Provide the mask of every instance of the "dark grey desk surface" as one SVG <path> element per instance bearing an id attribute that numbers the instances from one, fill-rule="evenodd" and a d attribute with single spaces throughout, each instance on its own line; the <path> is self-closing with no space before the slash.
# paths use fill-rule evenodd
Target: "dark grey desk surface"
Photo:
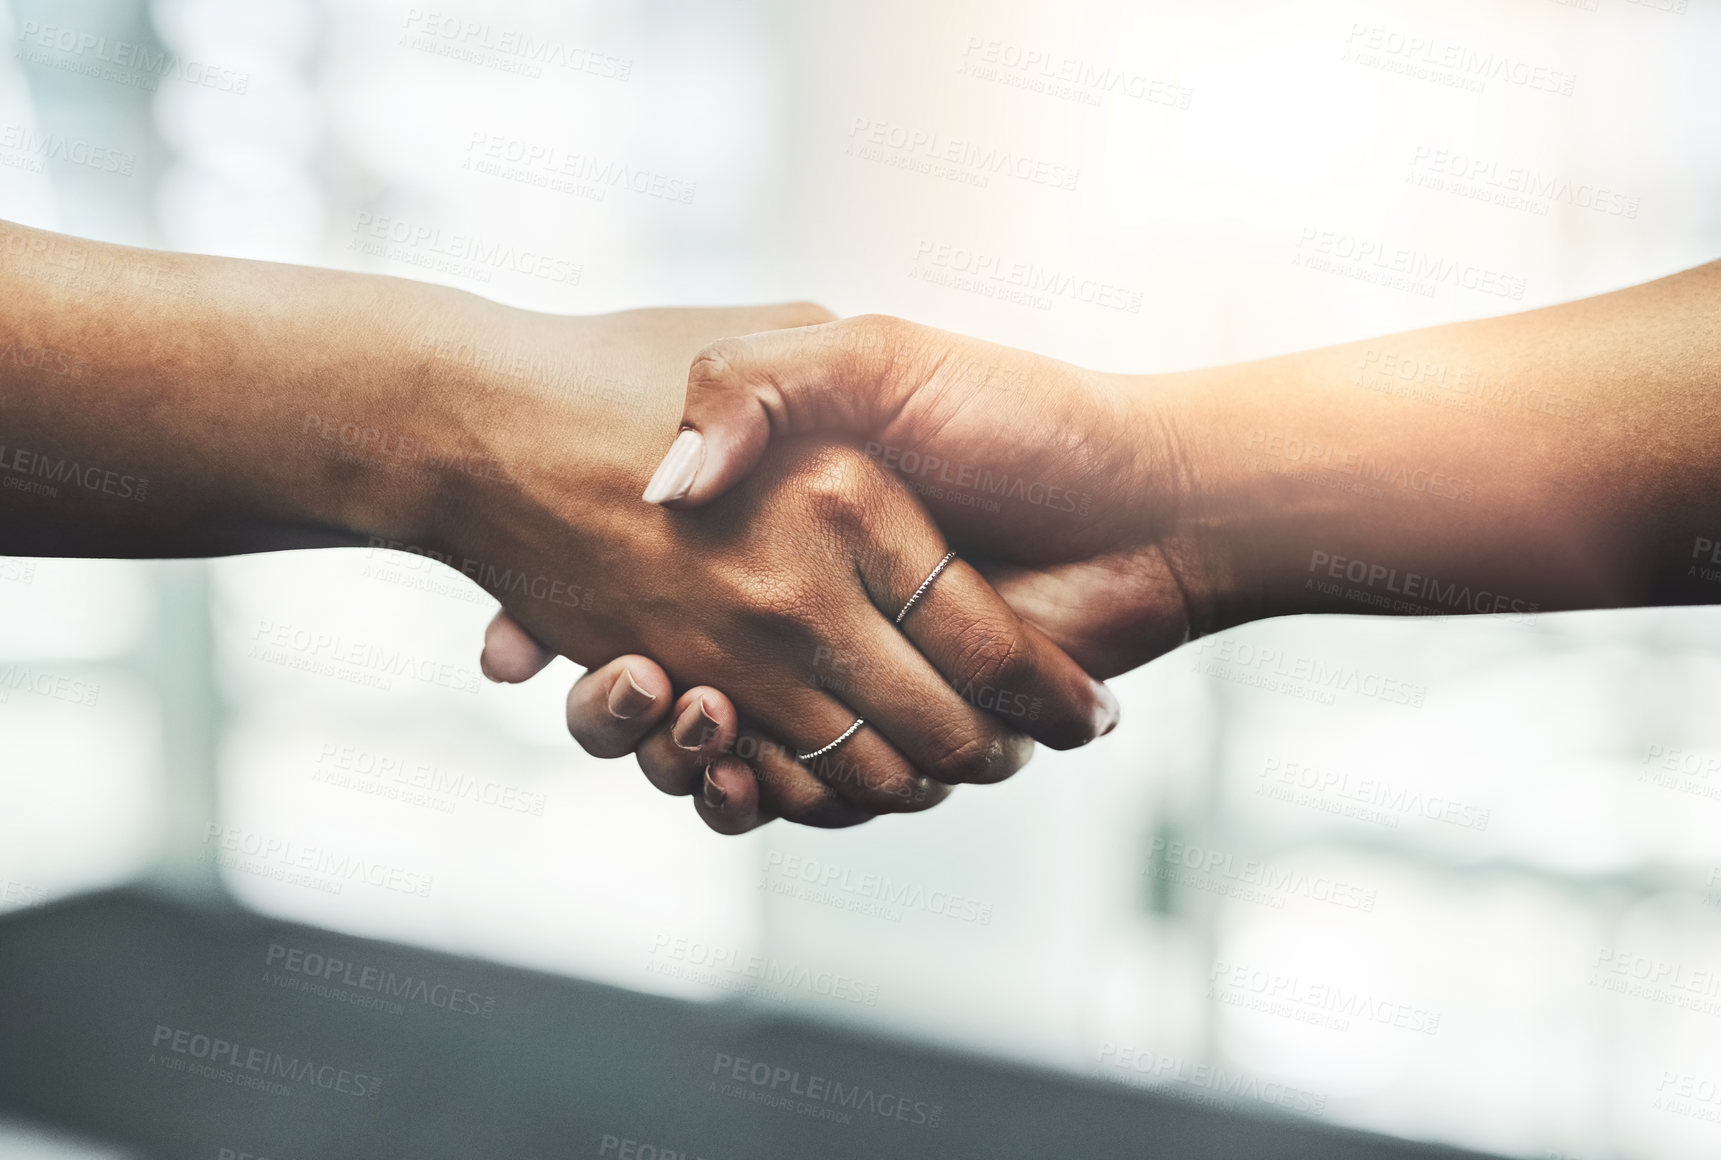
<path id="1" fill-rule="evenodd" d="M 228 1160 L 246 1154 L 271 1160 L 565 1158 L 640 1160 L 823 1160 L 893 1158 L 1260 1160 L 1267 1157 L 1346 1159 L 1474 1156 L 1291 1120 L 1248 1115 L 1166 1096 L 844 1034 L 803 1021 L 646 996 L 598 985 L 349 937 L 229 910 L 207 911 L 124 891 L 11 914 L 0 922 L 0 1108 L 162 1157 Z M 272 945 L 345 959 L 351 995 L 397 988 L 396 1011 L 283 987 L 278 978 L 304 979 L 268 962 Z M 800 1110 L 753 1101 L 771 1085 L 713 1075 L 722 1059 L 768 1065 L 780 1093 L 795 1087 Z M 234 1044 L 209 1076 L 181 1071 L 198 1033 Z M 435 1004 L 472 1007 L 494 1000 L 490 1018 Z M 279 1085 L 286 1093 L 237 1086 L 241 1077 Z M 175 1054 L 160 1028 L 187 1032 Z M 807 1113 L 847 1114 L 846 1124 Z"/>

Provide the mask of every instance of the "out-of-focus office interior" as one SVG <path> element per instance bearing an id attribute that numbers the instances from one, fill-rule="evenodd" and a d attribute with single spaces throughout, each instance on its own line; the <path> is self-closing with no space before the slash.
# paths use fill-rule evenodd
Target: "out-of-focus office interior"
<path id="1" fill-rule="evenodd" d="M 562 726 L 569 662 L 516 689 L 482 680 L 476 653 L 494 601 L 440 564 L 356 548 L 187 563 L 0 559 L 0 937 L 89 893 L 135 887 L 191 907 L 233 903 L 260 916 L 807 1026 L 1217 1107 L 1519 1157 L 1676 1158 L 1721 1154 L 1721 614 L 1701 609 L 1470 619 L 1317 618 L 1268 622 L 1196 642 L 1116 682 L 1124 723 L 1086 751 L 1041 754 L 1009 783 L 963 789 L 938 810 L 833 832 L 778 825 L 721 839 L 623 762 L 585 757 Z M 399 274 L 554 313 L 813 298 L 840 313 L 885 312 L 1105 369 L 1147 372 L 1210 365 L 1565 301 L 1700 264 L 1721 250 L 1721 6 L 1706 0 L 1223 0 L 1217 3 L 779 0 L 400 4 L 377 0 L 0 0 L 0 218 L 120 243 Z M 0 1104 L 5 1155 L 129 1155 L 125 1141 Z M 1524 408 L 1524 399 L 1408 386 L 1365 369 L 1357 389 L 1398 390 L 1408 407 Z M 380 677 L 352 659 L 374 649 L 407 649 L 434 678 Z M 557 1155 L 622 1155 L 622 1133 L 596 1129 Z M 255 970 L 309 978 L 310 937 Z M 151 1044 L 125 1038 L 80 1049 L 126 1055 L 141 1085 Z M 1603 399 L 1542 412 L 1548 424 L 1591 422 Z M 282 1011 L 347 1003 L 281 985 Z M 346 858 L 384 869 L 377 885 L 328 870 Z M 956 1108 L 933 1154 L 963 1155 Z M 1403 249 L 1415 259 L 1395 272 L 1370 256 Z M 484 1024 L 503 1042 L 531 1013 Z"/>

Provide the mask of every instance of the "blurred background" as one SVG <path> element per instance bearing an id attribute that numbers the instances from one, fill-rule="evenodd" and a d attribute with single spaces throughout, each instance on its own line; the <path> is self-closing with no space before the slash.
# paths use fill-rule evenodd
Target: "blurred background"
<path id="1" fill-rule="evenodd" d="M 1721 1155 L 1721 613 L 1700 610 L 1463 619 L 1308 618 L 1264 623 L 1189 646 L 1115 683 L 1126 711 L 1117 733 L 1079 754 L 1045 753 L 1008 784 L 964 790 L 939 810 L 834 833 L 775 825 L 740 839 L 718 838 L 624 763 L 586 758 L 562 727 L 567 661 L 520 689 L 489 686 L 475 661 L 493 601 L 452 571 L 393 552 L 346 550 L 163 564 L 0 559 L 0 909 L 29 908 L 130 881 L 311 924 L 686 999 L 774 1012 L 1127 1085 L 1528 1158 Z M 1721 7 L 1710 0 L 1232 0 L 1196 5 L 1125 0 L 474 2 L 415 7 L 373 0 L 0 0 L 0 217 L 111 242 L 399 274 L 554 313 L 814 298 L 839 313 L 887 312 L 1108 370 L 1154 372 L 1221 363 L 1563 301 L 1671 273 L 1721 253 Z M 455 683 L 376 682 L 319 650 L 260 647 L 281 630 L 409 651 L 462 673 Z M 388 867 L 393 887 L 282 870 L 285 845 Z M 1386 277 L 1364 254 L 1399 248 L 1491 278 Z M 1404 407 L 1469 406 L 1481 420 L 1519 403 L 1429 391 Z M 772 982 L 733 968 L 754 955 L 779 966 Z"/>

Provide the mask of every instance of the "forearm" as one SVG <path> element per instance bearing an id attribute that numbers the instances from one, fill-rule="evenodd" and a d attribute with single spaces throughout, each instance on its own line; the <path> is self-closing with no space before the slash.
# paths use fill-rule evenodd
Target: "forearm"
<path id="1" fill-rule="evenodd" d="M 1170 415 L 1183 445 L 1201 448 L 1189 493 L 1213 574 L 1206 616 L 1214 628 L 1260 616 L 1309 611 L 1419 614 L 1530 611 L 1715 601 L 1721 588 L 1691 567 L 1721 568 L 1699 550 L 1704 539 L 1721 544 L 1721 457 L 1712 433 L 1721 423 L 1721 262 L 1627 290 L 1528 313 L 1425 330 L 1242 365 L 1143 381 L 1140 385 Z"/>
<path id="2" fill-rule="evenodd" d="M 0 232 L 0 551 L 39 555 L 138 556 L 199 555 L 357 542 L 366 534 L 424 535 L 424 513 L 436 503 L 437 471 L 377 469 L 379 449 L 408 464 L 413 448 L 433 448 L 444 458 L 461 454 L 461 425 L 449 420 L 450 395 L 421 371 L 413 340 L 480 306 L 471 296 L 406 281 L 276 264 L 154 252 L 114 246 L 3 224 Z"/>

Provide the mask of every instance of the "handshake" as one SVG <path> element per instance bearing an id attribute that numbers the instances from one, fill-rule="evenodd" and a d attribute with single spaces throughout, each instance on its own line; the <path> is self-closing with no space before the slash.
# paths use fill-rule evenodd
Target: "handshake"
<path id="1" fill-rule="evenodd" d="M 1188 593 L 1197 580 L 1173 566 L 1175 454 L 1155 399 L 1125 380 L 881 316 L 837 320 L 811 306 L 744 312 L 765 331 L 708 342 L 676 378 L 642 380 L 682 407 L 679 431 L 646 482 L 635 458 L 635 492 L 605 497 L 604 544 L 585 555 L 601 574 L 590 618 L 608 622 L 613 653 L 579 679 L 568 697 L 569 730 L 591 754 L 610 758 L 634 751 L 649 781 L 669 794 L 693 795 L 699 815 L 718 832 L 741 833 L 775 817 L 828 828 L 936 805 L 960 782 L 998 782 L 1022 768 L 1037 741 L 1062 749 L 1087 744 L 1117 724 L 1118 704 L 1099 679 L 1129 669 L 1183 642 L 1192 630 Z M 557 642 L 592 635 L 564 610 L 500 594 L 504 605 L 487 634 L 481 667 L 495 681 L 524 681 L 564 650 Z M 720 321 L 707 311 L 637 314 L 630 328 Z"/>
<path id="2" fill-rule="evenodd" d="M 1201 636 L 1264 617 L 1298 613 L 1452 615 L 1715 602 L 1721 450 L 1708 433 L 1721 418 L 1721 263 L 1569 304 L 1217 368 L 1147 375 L 1100 372 L 882 316 L 837 320 L 816 307 L 642 310 L 589 318 L 544 315 L 401 279 L 114 247 L 0 223 L 0 453 L 0 553 L 45 556 L 188 556 L 397 542 L 456 565 L 501 602 L 481 662 L 493 680 L 525 681 L 559 653 L 588 669 L 568 696 L 569 730 L 594 755 L 635 753 L 653 785 L 686 795 L 713 829 L 736 834 L 778 817 L 828 828 L 937 805 L 957 783 L 1001 781 L 1024 765 L 1036 740 L 1059 749 L 1088 744 L 1117 724 L 1118 704 L 1101 683 Z"/>
<path id="3" fill-rule="evenodd" d="M 828 828 L 939 804 L 956 784 L 997 782 L 1022 768 L 1036 741 L 1061 749 L 1085 745 L 1115 727 L 1119 706 L 1100 681 L 1139 666 L 1194 638 L 1263 617 L 1310 612 L 1454 616 L 1708 599 L 1663 549 L 1686 533 L 1696 445 L 1651 463 L 1642 449 L 1534 403 L 1547 397 L 1590 399 L 1646 349 L 1631 326 L 1676 327 L 1716 300 L 1716 266 L 1586 302 L 1212 370 L 1144 376 L 1103 373 L 883 316 L 834 320 L 816 308 L 622 315 L 607 323 L 642 338 L 670 326 L 707 339 L 688 360 L 646 378 L 655 415 L 614 459 L 588 440 L 578 463 L 540 477 L 561 486 L 603 458 L 605 492 L 541 497 L 534 511 L 599 526 L 583 551 L 602 597 L 587 623 L 508 598 L 487 635 L 482 665 L 492 680 L 524 681 L 560 650 L 591 666 L 568 695 L 568 728 L 589 753 L 610 758 L 634 751 L 649 781 L 668 794 L 688 795 L 712 829 L 736 834 L 776 817 Z M 1658 411 L 1706 400 L 1697 361 L 1688 384 L 1667 395 L 1624 374 L 1614 385 L 1623 433 Z M 1423 381 L 1494 389 L 1488 410 L 1406 393 L 1391 367 L 1416 367 Z M 554 551 L 550 526 L 528 534 L 524 514 L 504 525 Z"/>
<path id="4" fill-rule="evenodd" d="M 1022 768 L 1037 741 L 1061 750 L 1087 744 L 1115 727 L 1119 705 L 1102 683 L 1198 637 L 1263 617 L 1297 613 L 1432 615 L 1506 613 L 1711 600 L 1677 548 L 1695 534 L 1708 450 L 1695 438 L 1647 451 L 1628 431 L 1670 431 L 1682 409 L 1713 407 L 1704 352 L 1652 387 L 1639 368 L 1656 358 L 1645 329 L 1670 337 L 1715 309 L 1721 278 L 1714 266 L 1579 303 L 1229 367 L 1150 376 L 1103 373 L 879 315 L 837 320 L 809 305 L 742 311 L 652 311 L 536 325 L 598 329 L 571 363 L 598 357 L 633 390 L 598 419 L 518 407 L 494 429 L 526 442 L 494 452 L 500 462 L 534 466 L 527 483 L 454 508 L 497 513 L 471 526 L 477 555 L 584 562 L 597 595 L 590 609 L 569 610 L 493 588 L 503 607 L 487 633 L 481 667 L 495 681 L 526 680 L 560 651 L 588 666 L 566 702 L 569 731 L 594 756 L 635 754 L 649 781 L 668 794 L 688 795 L 713 830 L 738 834 L 774 818 L 830 828 L 937 805 L 956 784 L 998 782 Z M 1608 394 L 1619 418 L 1593 428 L 1536 401 Z M 1488 401 L 1407 394 L 1393 367 L 1415 367 L 1421 387 L 1493 391 Z"/>

